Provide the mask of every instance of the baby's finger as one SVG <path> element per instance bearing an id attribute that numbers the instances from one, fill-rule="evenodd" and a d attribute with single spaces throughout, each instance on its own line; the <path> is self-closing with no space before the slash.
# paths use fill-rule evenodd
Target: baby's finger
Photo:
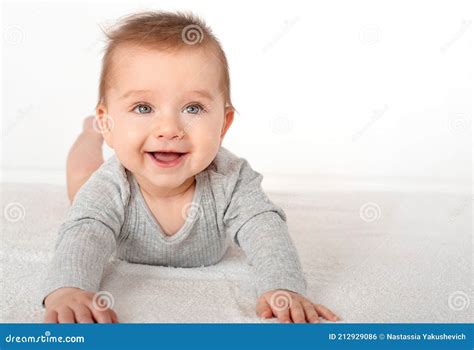
<path id="1" fill-rule="evenodd" d="M 291 306 L 290 311 L 291 317 L 294 323 L 306 323 L 304 310 L 300 302 L 295 300 L 294 300 Z"/>
<path id="2" fill-rule="evenodd" d="M 62 307 L 62 308 L 58 310 L 58 323 L 75 323 L 74 314 L 72 310 L 68 307 Z"/>
<path id="3" fill-rule="evenodd" d="M 314 305 L 312 303 L 306 302 L 301 303 L 303 304 L 304 312 L 305 310 L 306 320 L 310 323 L 319 323 L 319 316 L 315 309 Z"/>
<path id="4" fill-rule="evenodd" d="M 91 311 L 94 318 L 97 323 L 112 323 L 112 320 L 109 312 L 110 308 L 96 308 L 92 302 L 92 301 L 87 302 L 87 306 Z"/>
<path id="5" fill-rule="evenodd" d="M 77 323 L 94 323 L 91 312 L 87 307 L 81 304 L 77 304 L 72 307 L 74 312 L 75 318 Z"/>
<path id="6" fill-rule="evenodd" d="M 282 308 L 280 307 L 276 307 L 273 305 L 271 305 L 273 312 L 281 323 L 291 323 L 289 307 Z"/>
<path id="7" fill-rule="evenodd" d="M 93 316 L 97 323 L 112 323 L 112 320 L 109 311 L 109 309 L 102 311 L 97 310 L 93 308 L 92 307 L 92 312 Z"/>
<path id="8" fill-rule="evenodd" d="M 58 323 L 58 317 L 57 312 L 51 309 L 46 309 L 46 311 L 44 319 L 44 323 Z"/>
<path id="9" fill-rule="evenodd" d="M 119 323 L 118 317 L 114 310 L 110 309 L 110 313 L 112 321 L 112 323 Z"/>
<path id="10" fill-rule="evenodd" d="M 261 298 L 257 300 L 256 310 L 257 316 L 264 318 L 269 318 L 273 316 L 273 314 L 272 310 L 265 299 L 266 298 Z"/>
<path id="11" fill-rule="evenodd" d="M 314 306 L 319 315 L 323 316 L 326 319 L 332 321 L 338 321 L 339 319 L 335 314 L 324 306 L 320 304 L 314 304 Z"/>

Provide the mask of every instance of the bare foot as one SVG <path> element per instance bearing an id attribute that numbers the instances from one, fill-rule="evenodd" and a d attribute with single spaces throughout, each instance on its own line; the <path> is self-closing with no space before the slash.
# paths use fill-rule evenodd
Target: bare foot
<path id="1" fill-rule="evenodd" d="M 83 130 L 78 136 L 75 142 L 69 152 L 67 160 L 67 181 L 68 195 L 71 202 L 72 202 L 75 195 L 80 188 L 87 180 L 93 172 L 97 170 L 104 162 L 103 153 L 102 155 L 103 136 L 95 124 L 95 116 L 89 116 L 84 119 L 83 124 Z"/>

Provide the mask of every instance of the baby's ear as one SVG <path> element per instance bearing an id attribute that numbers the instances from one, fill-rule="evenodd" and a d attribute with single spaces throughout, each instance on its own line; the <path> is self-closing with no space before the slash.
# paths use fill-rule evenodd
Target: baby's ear
<path id="1" fill-rule="evenodd" d="M 113 149 L 113 143 L 112 130 L 114 126 L 114 121 L 111 116 L 107 112 L 107 108 L 103 104 L 99 104 L 96 109 L 96 113 L 95 117 L 96 119 L 94 124 L 96 131 L 101 133 L 108 146 Z"/>
<path id="2" fill-rule="evenodd" d="M 231 125 L 233 121 L 234 117 L 234 108 L 226 105 L 225 110 L 224 122 L 223 127 L 221 133 L 221 143 L 224 137 Z"/>

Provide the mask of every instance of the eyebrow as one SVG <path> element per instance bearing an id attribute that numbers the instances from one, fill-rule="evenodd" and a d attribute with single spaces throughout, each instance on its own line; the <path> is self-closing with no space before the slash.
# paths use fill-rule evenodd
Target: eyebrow
<path id="1" fill-rule="evenodd" d="M 121 99 L 126 99 L 134 95 L 141 94 L 149 94 L 153 92 L 150 90 L 130 90 L 123 94 L 120 98 Z M 205 90 L 193 90 L 188 92 L 190 93 L 188 94 L 195 94 L 212 101 L 214 99 L 212 95 L 209 91 Z"/>
<path id="2" fill-rule="evenodd" d="M 126 99 L 134 95 L 139 94 L 145 94 L 153 92 L 150 90 L 131 90 L 129 91 L 128 91 L 121 96 L 120 99 Z"/>
<path id="3" fill-rule="evenodd" d="M 203 98 L 207 98 L 209 100 L 214 100 L 213 96 L 212 95 L 209 91 L 205 90 L 194 90 L 189 92 L 191 93 L 202 96 Z"/>

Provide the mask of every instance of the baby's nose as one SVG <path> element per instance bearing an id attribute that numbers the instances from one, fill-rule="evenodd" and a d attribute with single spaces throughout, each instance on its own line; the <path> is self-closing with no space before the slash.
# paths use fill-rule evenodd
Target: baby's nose
<path id="1" fill-rule="evenodd" d="M 168 116 L 160 116 L 157 120 L 155 124 L 153 129 L 153 133 L 154 137 L 162 139 L 166 139 L 181 138 L 184 136 L 184 131 L 177 117 L 170 115 Z"/>

